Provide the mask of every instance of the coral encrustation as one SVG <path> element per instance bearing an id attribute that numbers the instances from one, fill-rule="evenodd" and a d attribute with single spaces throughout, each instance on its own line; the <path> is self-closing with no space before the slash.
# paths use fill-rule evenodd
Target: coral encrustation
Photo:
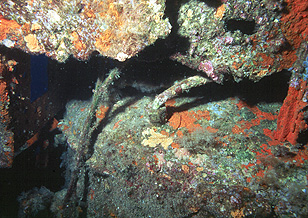
<path id="1" fill-rule="evenodd" d="M 145 47 L 153 43 L 159 38 L 165 38 L 170 32 L 171 26 L 167 18 L 163 20 L 165 5 L 165 0 L 150 0 L 146 1 L 138 0 L 96 0 L 92 1 L 66 0 L 41 0 L 15 1 L 8 0 L 0 2 L 0 30 L 5 30 L 0 36 L 0 43 L 11 48 L 15 47 L 31 53 L 43 53 L 63 63 L 70 55 L 82 60 L 86 60 L 92 52 L 96 50 L 102 55 L 123 61 L 135 55 Z M 14 25 L 10 25 L 13 21 Z"/>

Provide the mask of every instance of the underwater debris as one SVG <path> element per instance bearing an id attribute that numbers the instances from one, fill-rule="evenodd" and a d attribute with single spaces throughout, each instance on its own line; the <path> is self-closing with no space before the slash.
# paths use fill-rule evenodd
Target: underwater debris
<path id="1" fill-rule="evenodd" d="M 68 141 L 68 151 L 65 160 L 67 171 L 72 172 L 66 182 L 70 182 L 69 187 L 55 194 L 52 211 L 62 217 L 234 217 L 307 217 L 307 166 L 308 160 L 307 145 L 301 145 L 300 149 L 288 149 L 288 141 L 292 143 L 307 126 L 304 119 L 307 108 L 303 102 L 307 102 L 307 74 L 301 69 L 308 68 L 307 54 L 302 68 L 298 68 L 294 58 L 284 62 L 288 51 L 284 50 L 289 38 L 282 36 L 280 17 L 283 6 L 281 0 L 265 1 L 225 1 L 217 7 L 207 5 L 208 1 L 200 1 L 192 0 L 182 5 L 181 10 L 185 11 L 187 18 L 181 20 L 180 31 L 185 35 L 187 30 L 192 36 L 190 50 L 186 53 L 178 53 L 171 57 L 200 72 L 199 75 L 184 79 L 157 96 L 154 100 L 148 96 L 125 96 L 116 102 L 112 102 L 113 83 L 121 73 L 116 70 L 110 72 L 105 81 L 97 80 L 92 101 L 76 101 L 68 104 L 64 120 L 58 123 Z M 213 92 L 201 94 L 212 96 L 207 98 L 199 98 L 195 96 L 173 98 L 195 87 L 213 82 L 221 84 L 229 78 L 239 81 L 245 78 L 255 81 L 291 66 L 295 68 L 290 83 L 289 92 L 278 117 L 280 102 L 261 102 L 251 105 L 229 93 L 229 87 L 215 86 Z M 42 27 L 38 24 L 33 24 L 29 27 L 32 35 L 22 44 L 33 51 L 40 47 L 40 41 L 36 34 Z M 71 33 L 73 46 L 82 52 L 88 46 L 79 40 L 78 30 Z M 83 14 L 91 20 L 94 13 L 82 2 L 78 2 L 77 14 Z M 52 30 L 55 23 L 62 20 L 61 16 L 50 9 L 46 16 L 55 20 L 49 24 Z M 276 140 L 283 144 L 275 149 L 268 136 L 272 139 L 275 128 L 278 133 Z M 113 47 L 103 38 L 95 45 L 102 49 Z M 218 33 L 211 25 L 216 22 L 224 27 L 226 32 Z M 2 43 L 11 48 L 19 43 L 10 39 L 4 39 Z M 154 124 L 160 123 L 162 125 L 153 127 L 145 113 L 155 118 Z M 125 60 L 127 53 L 118 52 L 116 56 L 117 60 Z M 208 50 L 204 51 L 199 50 L 201 41 Z M 41 201 L 37 201 L 33 208 L 41 208 Z M 65 39 L 59 47 L 61 52 L 66 45 Z M 155 0 L 139 2 L 155 5 Z M 205 20 L 208 25 L 193 25 Z M 56 5 L 65 1 L 50 0 Z M 300 55 L 297 62 L 303 62 L 304 58 Z M 241 29 L 242 24 L 247 26 L 248 30 Z M 62 26 L 54 32 L 62 32 Z M 105 31 L 106 37 L 113 34 Z M 135 6 L 137 1 L 129 1 Z M 121 94 L 121 88 L 115 90 Z M 108 10 L 114 9 L 110 4 Z M 270 80 L 271 85 L 276 81 Z"/>
<path id="2" fill-rule="evenodd" d="M 281 1 L 277 1 L 269 3 L 262 0 L 250 2 L 238 1 L 232 0 L 224 2 L 218 7 L 214 7 L 205 2 L 201 2 L 196 0 L 192 0 L 180 6 L 178 22 L 180 27 L 178 33 L 179 35 L 189 39 L 190 47 L 186 52 L 173 54 L 170 58 L 202 73 L 202 76 L 194 76 L 181 81 L 155 97 L 153 104 L 149 106 L 154 110 L 150 112 L 150 117 L 160 117 L 163 112 L 158 109 L 162 106 L 170 99 L 184 92 L 188 92 L 191 88 L 201 86 L 212 81 L 220 84 L 232 77 L 237 83 L 246 77 L 254 81 L 258 81 L 262 78 L 289 68 L 295 63 L 296 57 L 295 53 L 301 43 L 305 41 L 308 37 L 306 33 L 308 29 L 307 25 L 300 28 L 301 36 L 289 34 L 286 26 L 302 19 L 296 15 L 282 14 L 283 5 Z M 306 7 L 299 7 L 294 11 L 299 11 L 307 16 L 308 12 L 303 9 Z M 297 6 L 289 2 L 290 9 Z M 281 20 L 285 21 L 289 20 L 288 25 Z M 153 125 L 157 119 L 154 119 Z M 284 15 L 281 19 L 281 14 Z"/>
<path id="3" fill-rule="evenodd" d="M 186 91 L 186 92 L 190 90 L 191 88 L 200 86 L 212 82 L 212 81 L 204 77 L 200 76 L 193 76 L 176 83 L 176 84 L 166 90 L 160 94 L 156 96 L 154 101 L 151 106 L 152 110 L 156 110 L 167 102 L 167 100 L 168 100 L 175 97 L 180 94 Z"/>
<path id="4" fill-rule="evenodd" d="M 36 187 L 26 192 L 22 192 L 18 198 L 17 201 L 18 199 L 19 205 L 20 203 L 18 217 L 23 218 L 29 217 L 44 216 L 42 212 L 42 211 L 46 210 L 48 211 L 54 196 L 54 193 L 50 191 L 50 190 L 43 186 L 39 188 Z"/>
<path id="5" fill-rule="evenodd" d="M 0 39 L 0 43 L 11 48 L 18 48 L 24 51 L 34 54 L 44 54 L 63 63 L 72 54 L 76 59 L 87 60 L 93 51 L 98 51 L 101 55 L 113 58 L 122 61 L 130 58 L 147 46 L 152 44 L 159 38 L 165 38 L 170 32 L 171 26 L 167 18 L 163 20 L 165 5 L 165 0 L 155 0 L 148 1 L 136 0 L 132 1 L 128 0 L 93 0 L 82 1 L 78 0 L 58 0 L 46 1 L 42 0 L 28 1 L 17 1 L 8 0 L 0 2 L 0 28 L 1 32 Z"/>
<path id="6" fill-rule="evenodd" d="M 296 59 L 292 51 L 293 56 L 288 55 L 292 49 L 296 50 L 299 46 L 290 41 L 295 37 L 295 32 L 289 34 L 288 25 L 299 20 L 304 20 L 299 17 L 295 19 L 291 15 L 282 13 L 283 6 L 282 1 L 265 1 L 261 0 L 255 1 L 243 1 L 233 0 L 223 1 L 219 6 L 212 6 L 207 2 L 191 0 L 181 6 L 178 19 L 179 27 L 178 33 L 189 40 L 190 46 L 186 52 L 176 53 L 170 57 L 193 69 L 195 69 L 203 73 L 214 81 L 221 83 L 227 75 L 237 81 L 247 78 L 257 81 L 264 77 L 282 71 L 280 70 L 290 68 Z M 297 43 L 305 40 L 304 32 L 308 30 L 307 25 L 303 24 L 301 27 L 303 36 Z M 298 9 L 302 15 L 308 12 Z M 294 8 L 296 3 L 291 3 Z"/>
<path id="7" fill-rule="evenodd" d="M 270 147 L 263 144 L 268 137 L 262 136 L 264 126 L 275 126 L 277 110 L 280 106 L 275 104 L 250 107 L 237 99 L 230 98 L 214 102 L 204 102 L 193 106 L 188 110 L 179 110 L 173 114 L 168 123 L 155 128 L 147 120 L 143 115 L 145 106 L 149 104 L 150 98 L 142 98 L 119 113 L 110 113 L 106 124 L 99 134 L 95 143 L 93 155 L 86 162 L 89 172 L 89 186 L 79 183 L 78 196 L 84 193 L 83 188 L 87 190 L 87 216 L 99 217 L 112 214 L 118 217 L 142 217 L 144 214 L 155 217 L 182 217 L 197 213 L 202 217 L 231 217 L 237 214 L 263 216 L 273 216 L 271 205 L 279 205 L 272 192 L 277 189 L 276 184 L 281 185 L 283 189 L 279 194 L 279 200 L 285 198 L 289 186 L 285 183 L 292 180 L 291 176 L 287 178 L 275 171 L 280 181 L 272 185 L 271 168 L 270 164 L 275 165 L 278 171 L 283 161 L 271 156 Z M 70 107 L 64 122 L 77 122 L 84 119 L 82 114 L 76 112 L 86 106 L 81 104 Z M 177 108 L 186 103 L 185 98 L 178 97 L 167 103 L 167 108 L 171 104 Z M 306 174 L 303 168 L 298 179 L 304 179 Z M 270 188 L 263 190 L 259 183 L 266 184 Z M 237 125 L 242 131 L 235 132 L 231 131 Z M 67 137 L 72 138 L 72 130 L 65 133 Z M 287 212 L 281 209 L 276 214 L 283 214 Z M 306 180 L 302 180 L 300 187 L 304 187 Z M 151 139 L 150 146 L 145 139 Z M 286 200 L 282 206 L 287 204 Z"/>
<path id="8" fill-rule="evenodd" d="M 75 163 L 76 165 L 71 175 L 70 182 L 65 196 L 63 200 L 63 216 L 70 216 L 76 212 L 76 207 L 75 203 L 77 184 L 80 179 L 80 174 L 85 173 L 85 162 L 89 157 L 91 152 L 89 147 L 91 143 L 91 140 L 93 132 L 98 126 L 103 119 L 96 119 L 96 112 L 101 104 L 109 104 L 110 87 L 114 85 L 115 80 L 119 79 L 121 72 L 116 68 L 111 70 L 110 70 L 109 74 L 106 79 L 102 81 L 98 78 L 92 99 L 91 104 L 84 122 L 76 147 L 77 154 Z M 107 106 L 108 110 L 111 107 Z"/>
<path id="9" fill-rule="evenodd" d="M 6 57 L 0 54 L 0 115 L 1 113 L 0 120 L 0 168 L 11 167 L 13 162 L 14 152 L 14 143 L 13 132 L 9 129 L 9 125 L 11 118 L 9 114 L 10 99 L 9 92 L 14 87 L 10 87 L 7 80 L 4 79 L 4 75 L 5 73 L 13 71 L 15 66 L 17 62 L 13 60 L 7 60 Z M 15 83 L 19 83 L 18 82 L 15 77 Z M 11 82 L 14 82 L 13 78 Z"/>

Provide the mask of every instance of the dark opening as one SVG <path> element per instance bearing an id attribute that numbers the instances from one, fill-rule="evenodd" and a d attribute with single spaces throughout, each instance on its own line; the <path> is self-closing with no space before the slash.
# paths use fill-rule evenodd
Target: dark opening
<path id="1" fill-rule="evenodd" d="M 234 31 L 239 30 L 243 33 L 249 35 L 253 34 L 255 31 L 256 25 L 255 21 L 250 21 L 239 19 L 231 19 L 227 21 L 226 22 L 226 29 L 233 32 Z"/>

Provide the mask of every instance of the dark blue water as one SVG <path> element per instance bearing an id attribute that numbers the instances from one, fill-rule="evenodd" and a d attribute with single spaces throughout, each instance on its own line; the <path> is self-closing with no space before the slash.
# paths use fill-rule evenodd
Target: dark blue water
<path id="1" fill-rule="evenodd" d="M 48 91 L 48 58 L 44 55 L 32 55 L 31 58 L 31 98 L 30 96 L 31 102 L 32 102 L 44 94 Z"/>

